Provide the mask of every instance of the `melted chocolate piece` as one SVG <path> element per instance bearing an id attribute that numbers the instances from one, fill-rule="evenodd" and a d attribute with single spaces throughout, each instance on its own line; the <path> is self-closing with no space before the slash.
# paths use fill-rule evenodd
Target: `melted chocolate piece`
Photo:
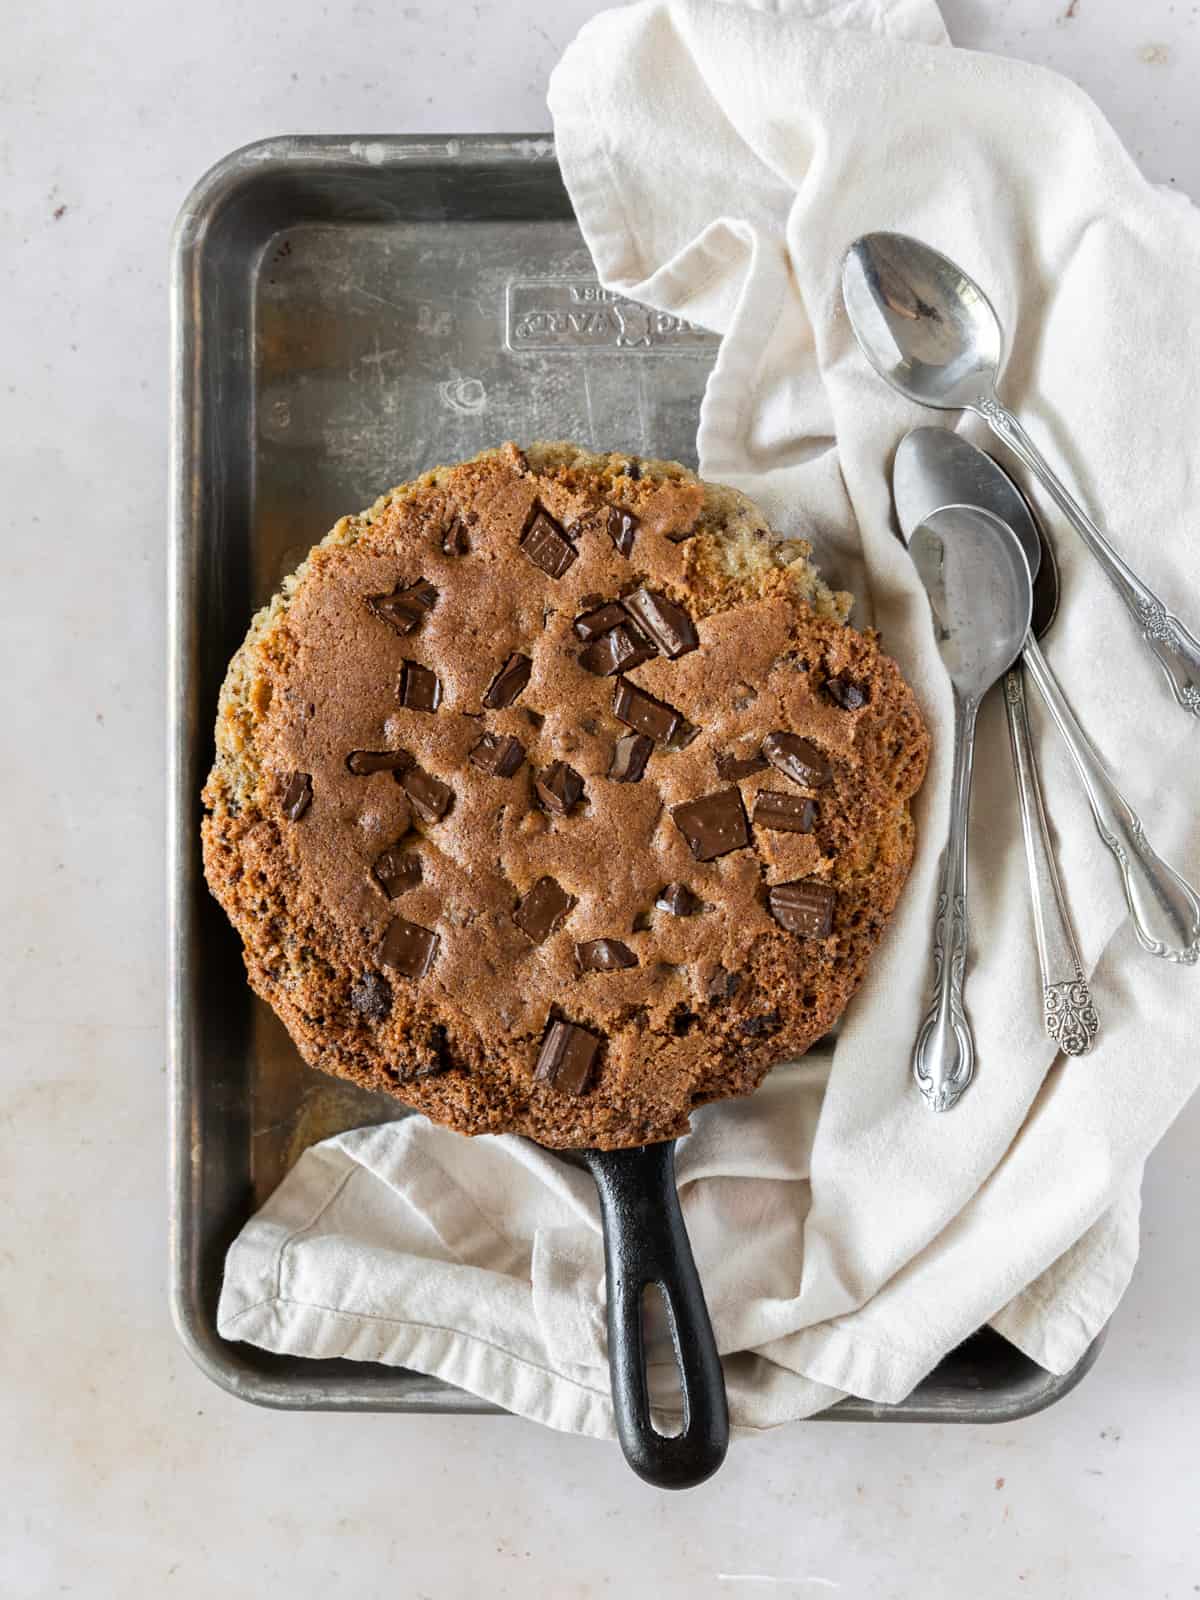
<path id="1" fill-rule="evenodd" d="M 532 670 L 531 658 L 520 653 L 512 653 L 493 679 L 481 702 L 485 708 L 495 710 L 511 706 L 527 686 Z"/>
<path id="2" fill-rule="evenodd" d="M 740 793 L 736 787 L 730 787 L 671 808 L 671 815 L 695 858 L 700 861 L 712 860 L 748 844 L 749 835 Z"/>
<path id="3" fill-rule="evenodd" d="M 469 542 L 466 524 L 460 516 L 456 515 L 446 527 L 442 536 L 441 546 L 443 553 L 449 556 L 461 556 L 469 551 Z"/>
<path id="4" fill-rule="evenodd" d="M 313 798 L 312 781 L 310 774 L 294 771 L 289 778 L 283 798 L 283 809 L 288 818 L 293 821 L 299 820 L 307 810 Z"/>
<path id="5" fill-rule="evenodd" d="M 609 676 L 631 669 L 656 656 L 656 649 L 626 620 L 625 624 L 619 625 L 601 635 L 580 654 L 579 661 L 585 669 L 599 676 Z"/>
<path id="6" fill-rule="evenodd" d="M 557 761 L 535 779 L 535 789 L 545 807 L 556 814 L 566 816 L 584 795 L 584 782 L 581 776 L 565 762 Z"/>
<path id="7" fill-rule="evenodd" d="M 612 506 L 608 510 L 606 521 L 607 531 L 618 553 L 628 558 L 632 550 L 636 533 L 639 526 L 639 519 L 630 512 L 619 507 Z"/>
<path id="8" fill-rule="evenodd" d="M 576 903 L 575 898 L 567 893 L 553 878 L 546 876 L 537 881 L 518 904 L 512 920 L 534 944 L 540 944 L 559 927 Z"/>
<path id="9" fill-rule="evenodd" d="M 561 579 L 577 557 L 577 553 L 562 529 L 541 507 L 537 507 L 521 540 L 521 548 L 534 565 L 551 578 Z"/>
<path id="10" fill-rule="evenodd" d="M 742 1034 L 752 1037 L 769 1036 L 777 1032 L 781 1024 L 781 1017 L 778 1011 L 773 1010 L 749 1017 L 741 1025 L 740 1030 Z"/>
<path id="11" fill-rule="evenodd" d="M 378 959 L 385 965 L 407 977 L 418 979 L 424 976 L 430 969 L 440 942 L 439 934 L 397 916 L 389 925 L 381 942 Z"/>
<path id="12" fill-rule="evenodd" d="M 772 766 L 794 782 L 806 788 L 819 788 L 829 783 L 831 776 L 831 765 L 821 751 L 804 738 L 789 732 L 777 731 L 769 734 L 763 742 L 763 753 Z"/>
<path id="13" fill-rule="evenodd" d="M 423 578 L 408 586 L 398 585 L 392 593 L 367 596 L 366 603 L 374 614 L 401 635 L 407 635 L 416 628 L 436 603 L 439 594 L 433 584 Z"/>
<path id="14" fill-rule="evenodd" d="M 722 752 L 716 756 L 715 764 L 718 775 L 727 781 L 738 781 L 767 769 L 768 763 L 760 753 L 746 757 L 739 757 L 730 752 Z"/>
<path id="15" fill-rule="evenodd" d="M 692 916 L 701 909 L 703 902 L 688 886 L 681 882 L 675 881 L 665 885 L 659 892 L 654 903 L 658 909 L 676 916 Z"/>
<path id="16" fill-rule="evenodd" d="M 374 876 L 389 898 L 395 898 L 419 885 L 422 881 L 423 871 L 420 855 L 412 851 L 403 851 L 398 844 L 380 853 L 372 868 Z"/>
<path id="17" fill-rule="evenodd" d="M 436 712 L 442 697 L 440 681 L 432 670 L 413 660 L 406 660 L 403 665 L 399 689 L 400 703 L 405 707 L 428 713 Z"/>
<path id="18" fill-rule="evenodd" d="M 400 772 L 406 770 L 414 764 L 413 757 L 405 750 L 379 751 L 360 751 L 352 751 L 347 757 L 346 766 L 353 775 L 368 775 L 378 772 Z"/>
<path id="19" fill-rule="evenodd" d="M 576 962 L 581 972 L 603 972 L 630 968 L 638 965 L 638 957 L 623 942 L 610 938 L 600 938 L 575 945 Z"/>
<path id="20" fill-rule="evenodd" d="M 807 834 L 813 831 L 817 815 L 817 804 L 807 796 L 767 790 L 758 790 L 752 819 L 754 826 L 772 830 Z"/>
<path id="21" fill-rule="evenodd" d="M 575 1024 L 557 1020 L 551 1022 L 543 1038 L 534 1072 L 535 1079 L 568 1094 L 581 1095 L 591 1080 L 602 1046 L 602 1039 L 591 1031 Z"/>
<path id="22" fill-rule="evenodd" d="M 809 879 L 780 884 L 771 887 L 768 892 L 768 906 L 772 915 L 787 931 L 808 937 L 825 938 L 831 931 L 836 894 L 831 886 L 823 881 Z"/>
<path id="23" fill-rule="evenodd" d="M 509 778 L 518 770 L 525 758 L 525 749 L 515 737 L 502 736 L 487 731 L 469 753 L 469 761 L 478 769 L 498 778 Z"/>
<path id="24" fill-rule="evenodd" d="M 852 680 L 841 676 L 836 676 L 828 679 L 824 685 L 825 693 L 841 708 L 848 711 L 856 711 L 867 703 L 868 696 L 865 688 Z"/>
<path id="25" fill-rule="evenodd" d="M 585 642 L 590 642 L 617 627 L 629 623 L 629 615 L 619 602 L 610 602 L 585 612 L 576 618 L 573 626 L 578 637 Z"/>
<path id="26" fill-rule="evenodd" d="M 610 780 L 617 782 L 639 782 L 655 745 L 653 740 L 644 734 L 630 733 L 619 738 L 616 742 L 611 763 L 607 775 Z"/>
<path id="27" fill-rule="evenodd" d="M 742 973 L 728 971 L 722 966 L 718 965 L 709 979 L 705 991 L 708 999 L 717 1000 L 731 997 L 741 985 Z"/>
<path id="28" fill-rule="evenodd" d="M 691 617 L 682 606 L 644 585 L 624 598 L 623 605 L 658 648 L 670 659 L 675 659 L 697 648 L 699 643 L 697 631 Z"/>
<path id="29" fill-rule="evenodd" d="M 668 532 L 666 536 L 672 543 L 680 543 L 692 537 L 696 532 L 698 528 L 698 521 L 694 521 L 687 528 Z"/>
<path id="30" fill-rule="evenodd" d="M 414 765 L 396 776 L 421 817 L 430 822 L 439 820 L 447 812 L 454 798 L 454 790 L 418 766 Z"/>
<path id="31" fill-rule="evenodd" d="M 683 719 L 678 711 L 631 684 L 625 678 L 618 678 L 614 694 L 613 709 L 615 716 L 626 725 L 656 741 L 666 741 L 677 731 Z"/>
<path id="32" fill-rule="evenodd" d="M 381 1021 L 386 1019 L 392 1009 L 392 989 L 386 978 L 378 972 L 367 972 L 350 989 L 350 1004 L 353 1010 L 370 1021 Z"/>

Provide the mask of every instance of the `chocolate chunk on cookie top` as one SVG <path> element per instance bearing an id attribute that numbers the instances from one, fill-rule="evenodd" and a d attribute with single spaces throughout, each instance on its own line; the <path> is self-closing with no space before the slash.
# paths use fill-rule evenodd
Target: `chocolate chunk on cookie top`
<path id="1" fill-rule="evenodd" d="M 202 830 L 206 877 L 242 937 L 249 982 L 280 1016 L 306 1061 L 468 1133 L 521 1132 L 551 1147 L 633 1146 L 682 1134 L 696 1105 L 751 1091 L 775 1062 L 799 1055 L 830 1027 L 863 976 L 908 871 L 914 836 L 910 801 L 923 775 L 928 741 L 912 696 L 875 637 L 846 627 L 848 600 L 823 585 L 802 542 L 772 531 L 747 499 L 666 462 L 539 444 L 493 450 L 395 489 L 362 516 L 343 518 L 252 624 L 222 689 Z"/>

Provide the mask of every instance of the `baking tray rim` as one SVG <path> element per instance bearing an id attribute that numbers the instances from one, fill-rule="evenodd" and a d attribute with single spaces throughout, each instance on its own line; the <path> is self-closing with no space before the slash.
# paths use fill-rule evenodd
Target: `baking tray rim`
<path id="1" fill-rule="evenodd" d="M 203 1315 L 195 1285 L 195 1146 L 190 1125 L 196 1060 L 190 1047 L 187 978 L 191 953 L 185 904 L 199 871 L 192 857 L 194 796 L 186 780 L 184 699 L 195 620 L 185 603 L 186 551 L 197 526 L 193 484 L 199 424 L 195 369 L 204 333 L 195 277 L 207 233 L 221 207 L 241 190 L 273 175 L 294 175 L 299 164 L 333 173 L 341 169 L 369 172 L 403 163 L 455 166 L 464 160 L 557 168 L 553 135 L 491 133 L 452 135 L 281 135 L 250 142 L 221 157 L 195 182 L 182 203 L 171 230 L 169 285 L 170 357 L 167 630 L 167 987 L 170 1307 L 178 1336 L 197 1367 L 221 1389 L 247 1402 L 271 1409 L 509 1415 L 503 1408 L 435 1378 L 420 1376 L 404 1396 L 358 1389 L 334 1398 L 318 1386 L 256 1374 Z M 1042 1370 L 1011 1392 L 993 1391 L 987 1407 L 972 1406 L 970 1391 L 959 1401 L 922 1402 L 919 1387 L 907 1400 L 888 1406 L 849 1396 L 813 1420 L 895 1422 L 1010 1422 L 1035 1414 L 1066 1396 L 1092 1370 L 1107 1333 L 1101 1330 L 1074 1368 L 1059 1376 Z"/>

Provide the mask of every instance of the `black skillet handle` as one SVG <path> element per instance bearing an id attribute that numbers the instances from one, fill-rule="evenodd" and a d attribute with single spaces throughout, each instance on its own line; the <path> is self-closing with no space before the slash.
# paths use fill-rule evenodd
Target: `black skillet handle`
<path id="1" fill-rule="evenodd" d="M 674 1142 L 610 1151 L 591 1149 L 581 1152 L 598 1186 L 604 1229 L 607 1284 L 607 1330 L 612 1394 L 617 1431 L 627 1462 L 639 1476 L 656 1487 L 682 1489 L 700 1484 L 720 1467 L 728 1448 L 728 1414 L 724 1379 L 706 1304 L 680 1208 L 674 1177 Z M 643 1293 L 649 1284 L 657 1284 L 665 1296 L 682 1393 L 683 1429 L 676 1437 L 659 1434 L 651 1420 L 642 1315 Z"/>

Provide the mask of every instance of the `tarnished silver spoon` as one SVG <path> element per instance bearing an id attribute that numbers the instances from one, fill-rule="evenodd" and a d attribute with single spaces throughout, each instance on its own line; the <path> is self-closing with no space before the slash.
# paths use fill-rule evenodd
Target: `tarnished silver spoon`
<path id="1" fill-rule="evenodd" d="M 955 717 L 949 834 L 942 860 L 933 941 L 934 995 L 913 1050 L 913 1073 L 930 1109 L 944 1112 L 954 1105 L 973 1078 L 975 1048 L 963 1001 L 967 959 L 967 832 L 977 711 L 985 693 L 1009 669 L 1028 633 L 1032 609 L 1032 588 L 1028 564 L 1013 531 L 988 511 L 968 506 L 936 510 L 914 530 L 908 547 L 929 599 L 937 643 L 952 685 Z"/>
<path id="2" fill-rule="evenodd" d="M 1154 851 L 1141 820 L 1113 781 L 1079 723 L 1037 642 L 1052 622 L 1058 601 L 1057 569 L 1051 548 L 1027 501 L 1000 466 L 971 443 L 948 430 L 925 428 L 911 431 L 898 449 L 892 477 L 898 517 L 907 533 L 939 503 L 955 500 L 987 508 L 1009 525 L 1021 544 L 1035 579 L 1031 637 L 1025 643 L 1023 659 L 1065 741 L 1084 785 L 1098 832 L 1117 863 L 1135 935 L 1147 953 L 1189 965 L 1200 959 L 1200 894 Z M 1046 1027 L 1068 1053 L 1078 1053 L 1096 1025 L 1048 846 L 1043 851 L 1038 834 L 1046 839 L 1040 792 L 1028 794 L 1022 784 L 1022 806 L 1031 870 L 1041 881 L 1034 894 L 1046 997 Z M 1024 711 L 1024 691 L 1016 668 L 1005 678 L 1011 732 L 1018 765 L 1034 763 Z M 1078 983 L 1069 980 L 1070 970 L 1078 972 Z"/>
<path id="3" fill-rule="evenodd" d="M 842 292 L 852 327 L 867 360 L 888 383 L 912 400 L 934 408 L 974 410 L 1039 479 L 1104 570 L 1162 668 L 1179 705 L 1200 718 L 1200 643 L 1124 560 L 1059 479 L 1017 419 L 998 399 L 995 389 L 1004 350 L 1000 321 L 982 289 L 956 263 L 917 239 L 900 233 L 876 232 L 859 237 L 850 248 L 843 263 Z"/>

